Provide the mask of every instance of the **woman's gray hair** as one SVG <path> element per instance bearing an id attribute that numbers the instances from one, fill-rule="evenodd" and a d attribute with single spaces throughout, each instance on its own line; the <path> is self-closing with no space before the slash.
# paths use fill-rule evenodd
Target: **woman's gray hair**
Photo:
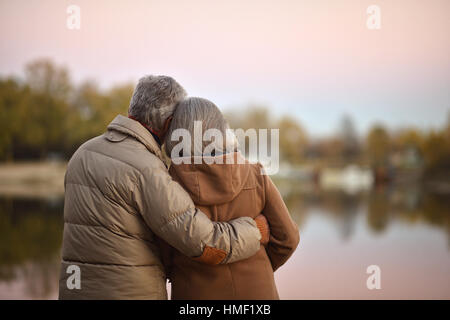
<path id="1" fill-rule="evenodd" d="M 213 150 L 212 154 L 207 154 L 213 156 L 236 151 L 237 147 L 237 141 L 233 133 L 229 130 L 229 126 L 223 115 L 217 106 L 212 102 L 204 98 L 190 97 L 180 102 L 177 107 L 174 113 L 172 121 L 167 133 L 165 143 L 165 151 L 168 156 L 180 157 L 205 155 L 205 147 L 208 146 L 209 151 Z M 186 130 L 191 137 L 191 141 L 183 141 L 183 143 L 191 143 L 190 148 L 183 149 L 183 151 L 189 150 L 191 154 L 181 154 L 171 155 L 173 148 L 180 143 L 180 136 L 172 133 L 179 129 Z M 214 135 L 210 140 L 202 138 L 209 129 L 209 132 L 214 132 L 214 128 L 216 133 L 220 134 L 223 139 L 216 140 Z M 195 121 L 201 121 L 202 135 L 199 137 L 195 135 Z M 194 137 L 200 140 L 198 144 L 194 144 Z"/>
<path id="2" fill-rule="evenodd" d="M 137 84 L 130 102 L 128 113 L 137 120 L 151 127 L 156 130 L 161 130 L 163 127 L 165 122 L 174 112 L 177 104 L 187 96 L 186 92 L 182 86 L 172 78 L 167 76 L 156 76 L 150 75 L 141 78 Z"/>

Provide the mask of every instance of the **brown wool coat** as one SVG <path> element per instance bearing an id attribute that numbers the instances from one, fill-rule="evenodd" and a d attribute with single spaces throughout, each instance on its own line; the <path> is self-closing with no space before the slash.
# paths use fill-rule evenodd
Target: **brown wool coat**
<path id="1" fill-rule="evenodd" d="M 299 242 L 299 234 L 298 227 L 291 218 L 283 200 L 280 194 L 269 177 L 261 174 L 262 165 L 249 163 L 239 164 L 233 164 L 188 164 L 172 165 L 169 171 L 175 181 L 179 182 L 189 193 L 195 204 L 199 208 L 213 221 L 226 221 L 245 216 L 255 217 L 261 213 L 267 217 L 270 227 L 271 234 L 269 244 L 265 247 L 261 246 L 259 251 L 253 256 L 245 260 L 224 265 L 212 266 L 199 263 L 189 258 L 166 244 L 162 244 L 163 257 L 166 270 L 172 284 L 172 299 L 279 299 L 274 279 L 274 271 L 284 264 L 295 250 Z M 235 159 L 242 156 L 238 153 L 234 153 Z"/>

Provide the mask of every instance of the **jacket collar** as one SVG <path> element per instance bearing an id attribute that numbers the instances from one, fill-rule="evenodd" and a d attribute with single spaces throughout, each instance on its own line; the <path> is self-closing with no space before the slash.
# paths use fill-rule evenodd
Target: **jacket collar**
<path id="1" fill-rule="evenodd" d="M 108 125 L 107 130 L 114 130 L 126 134 L 135 138 L 147 148 L 150 152 L 154 154 L 161 159 L 163 159 L 162 153 L 159 145 L 155 139 L 149 131 L 137 121 L 129 118 L 122 115 L 117 115 L 115 119 Z"/>

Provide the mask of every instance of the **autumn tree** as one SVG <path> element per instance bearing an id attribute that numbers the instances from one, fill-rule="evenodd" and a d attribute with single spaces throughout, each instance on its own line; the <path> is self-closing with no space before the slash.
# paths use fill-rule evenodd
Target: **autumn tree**
<path id="1" fill-rule="evenodd" d="M 342 159 L 345 163 L 352 162 L 356 161 L 360 154 L 360 148 L 358 134 L 352 119 L 349 115 L 344 115 L 340 122 L 340 126 L 337 137 L 341 140 L 342 150 Z"/>
<path id="2" fill-rule="evenodd" d="M 371 128 L 367 136 L 366 141 L 366 149 L 370 164 L 375 167 L 385 165 L 388 159 L 389 154 L 390 150 L 390 140 L 388 132 L 380 125 L 376 125 Z"/>
<path id="3" fill-rule="evenodd" d="M 299 124 L 299 123 L 290 117 L 285 116 L 278 122 L 277 126 L 279 129 L 279 144 L 281 160 L 286 161 L 290 163 L 297 163 L 301 161 L 307 144 L 307 140 L 305 132 Z"/>

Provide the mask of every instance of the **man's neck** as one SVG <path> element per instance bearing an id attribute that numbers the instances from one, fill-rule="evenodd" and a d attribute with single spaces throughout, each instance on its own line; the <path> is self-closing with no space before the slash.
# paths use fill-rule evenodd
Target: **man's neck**
<path id="1" fill-rule="evenodd" d="M 146 128 L 152 135 L 154 139 L 155 139 L 159 146 L 161 146 L 162 145 L 161 140 L 158 135 L 157 135 L 147 128 Z"/>
<path id="2" fill-rule="evenodd" d="M 145 128 L 149 131 L 155 140 L 158 144 L 160 147 L 162 144 L 161 139 L 156 132 L 152 128 L 145 124 L 140 121 L 134 117 L 130 115 L 128 115 L 129 118 L 134 120 L 138 122 Z"/>

